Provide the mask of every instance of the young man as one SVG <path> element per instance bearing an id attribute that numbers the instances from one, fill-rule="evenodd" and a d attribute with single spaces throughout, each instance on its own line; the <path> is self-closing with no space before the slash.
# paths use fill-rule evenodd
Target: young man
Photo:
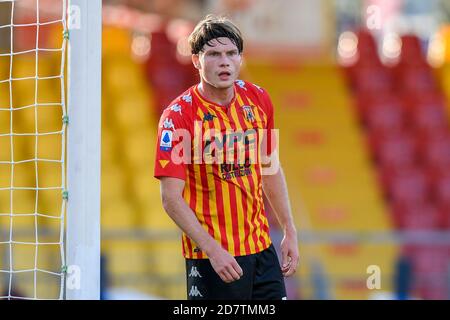
<path id="1" fill-rule="evenodd" d="M 182 238 L 183 254 L 186 259 L 187 299 L 286 299 L 283 276 L 291 276 L 296 270 L 299 260 L 296 228 L 293 221 L 284 174 L 281 167 L 276 167 L 270 175 L 263 175 L 262 158 L 265 144 L 269 154 L 274 153 L 275 140 L 269 130 L 273 129 L 273 107 L 267 92 L 258 86 L 237 79 L 242 61 L 243 42 L 240 31 L 231 21 L 221 17 L 207 16 L 194 30 L 189 39 L 192 52 L 192 62 L 199 71 L 200 83 L 190 88 L 171 103 L 163 113 L 159 125 L 155 171 L 155 177 L 160 179 L 163 205 L 169 215 L 183 232 Z M 269 228 L 263 204 L 263 192 L 271 204 L 284 231 L 284 237 L 281 245 L 282 261 L 280 265 L 269 235 Z"/>

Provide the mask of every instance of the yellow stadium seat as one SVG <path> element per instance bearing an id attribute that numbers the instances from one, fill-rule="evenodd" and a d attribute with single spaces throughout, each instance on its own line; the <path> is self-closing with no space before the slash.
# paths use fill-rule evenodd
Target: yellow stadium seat
<path id="1" fill-rule="evenodd" d="M 123 130 L 127 131 L 132 130 L 138 128 L 144 128 L 149 126 L 150 122 L 150 107 L 148 103 L 148 100 L 137 97 L 131 97 L 131 96 L 121 100 L 114 103 L 113 111 L 115 118 L 115 120 L 121 128 Z M 134 93 L 129 93 L 131 95 Z"/>
<path id="2" fill-rule="evenodd" d="M 17 55 L 13 57 L 12 72 L 12 78 L 16 79 L 21 78 L 32 77 L 36 77 L 36 59 L 34 51 L 33 53 L 29 53 Z"/>
<path id="3" fill-rule="evenodd" d="M 153 142 L 152 135 L 151 131 L 147 129 L 142 129 L 142 130 L 129 133 L 127 141 L 125 141 L 124 145 L 125 157 L 129 162 L 133 168 L 139 167 L 153 167 L 154 163 L 153 164 L 154 158 L 153 156 L 155 145 Z"/>
<path id="4" fill-rule="evenodd" d="M 102 208 L 101 223 L 102 227 L 106 230 L 110 229 L 119 230 L 124 230 L 131 229 L 136 226 L 136 208 L 124 198 L 118 198 L 116 199 L 111 199 L 107 201 L 102 201 Z"/>
<path id="5" fill-rule="evenodd" d="M 63 126 L 63 118 L 62 120 L 63 113 L 62 106 L 61 105 L 57 106 L 42 106 L 37 109 L 37 116 L 38 132 L 42 133 L 47 132 L 54 132 L 61 131 Z"/>
<path id="6" fill-rule="evenodd" d="M 10 202 L 11 192 L 8 190 L 0 190 L 0 214 L 7 213 L 9 214 L 11 209 L 10 206 L 11 200 Z M 2 187 L 1 187 L 2 189 L 4 185 L 4 181 L 2 181 Z M 8 185 L 7 188 L 9 187 Z M 4 222 L 3 220 L 2 223 Z M 3 227 L 5 226 L 4 224 Z"/>
<path id="7" fill-rule="evenodd" d="M 51 135 L 43 135 L 38 137 L 38 142 L 37 146 L 38 148 L 37 153 L 39 159 L 46 159 L 61 160 L 62 154 L 61 155 L 62 149 L 62 134 L 53 134 Z M 30 147 L 31 149 L 31 144 Z"/>
<path id="8" fill-rule="evenodd" d="M 38 175 L 37 175 L 39 187 L 41 188 L 45 188 L 62 187 L 62 167 L 61 163 L 54 162 L 50 162 L 38 161 L 37 164 L 37 169 Z"/>
<path id="9" fill-rule="evenodd" d="M 9 109 L 11 105 L 10 100 L 10 86 L 9 82 L 0 82 L 0 108 L 3 109 Z M 2 111 L 0 112 L 4 112 L 6 111 Z"/>
<path id="10" fill-rule="evenodd" d="M 10 57 L 8 56 L 0 56 L 0 81 L 4 80 L 9 79 L 10 75 Z"/>
<path id="11" fill-rule="evenodd" d="M 24 80 L 16 80 L 12 81 L 12 93 L 13 107 L 16 108 L 26 106 L 34 105 L 36 102 L 36 97 L 35 93 L 36 87 L 36 79 L 26 79 Z"/>
<path id="12" fill-rule="evenodd" d="M 102 164 L 109 165 L 107 164 L 112 163 L 116 161 L 118 156 L 118 152 L 119 148 L 117 138 L 113 130 L 108 127 L 109 126 L 104 125 L 102 129 Z"/>
<path id="13" fill-rule="evenodd" d="M 120 166 L 116 165 L 108 164 L 110 165 L 105 165 L 102 169 L 102 198 L 106 201 L 119 197 L 124 196 L 127 188 L 127 178 L 124 171 Z"/>
<path id="14" fill-rule="evenodd" d="M 26 163 L 15 164 L 13 174 L 13 186 L 23 188 L 23 187 L 32 188 L 36 188 L 36 181 L 37 177 L 36 175 L 35 164 L 32 162 L 24 162 Z"/>
<path id="15" fill-rule="evenodd" d="M 56 79 L 52 79 L 38 80 L 38 84 L 37 103 L 42 104 L 50 103 L 52 104 L 56 103 L 60 104 L 62 99 L 61 94 L 61 80 L 57 78 Z"/>
<path id="16" fill-rule="evenodd" d="M 108 26 L 104 26 L 103 29 L 102 45 L 103 53 L 106 55 L 120 56 L 124 56 L 129 57 L 131 50 L 131 35 L 129 30 Z"/>
<path id="17" fill-rule="evenodd" d="M 37 212 L 43 214 L 54 217 L 59 217 L 62 215 L 63 197 L 61 189 L 48 189 L 46 190 L 40 190 L 38 194 L 38 200 L 37 198 L 38 203 Z M 54 221 L 48 218 L 44 219 L 44 221 L 54 225 Z M 70 198 L 70 193 L 69 196 Z"/>

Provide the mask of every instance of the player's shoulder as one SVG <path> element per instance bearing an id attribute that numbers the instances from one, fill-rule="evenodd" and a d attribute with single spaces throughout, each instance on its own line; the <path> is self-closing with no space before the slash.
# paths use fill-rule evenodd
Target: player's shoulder
<path id="1" fill-rule="evenodd" d="M 192 97 L 193 91 L 192 92 L 193 87 L 191 87 L 177 97 L 169 103 L 169 105 L 165 108 L 163 112 L 163 116 L 173 116 L 179 118 L 187 119 L 191 118 L 192 114 L 192 101 L 193 101 Z"/>
<path id="2" fill-rule="evenodd" d="M 241 90 L 245 91 L 246 94 L 263 95 L 267 95 L 267 91 L 262 87 L 254 83 L 247 81 L 238 79 L 238 80 L 235 81 L 236 86 Z"/>
<path id="3" fill-rule="evenodd" d="M 239 89 L 241 94 L 243 94 L 250 98 L 253 101 L 257 102 L 265 109 L 271 109 L 272 107 L 271 99 L 266 89 L 254 83 L 242 80 L 236 80 L 236 85 Z"/>

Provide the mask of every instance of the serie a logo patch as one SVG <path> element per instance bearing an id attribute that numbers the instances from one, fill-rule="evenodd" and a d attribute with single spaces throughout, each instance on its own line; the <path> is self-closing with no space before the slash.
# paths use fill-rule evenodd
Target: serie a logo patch
<path id="1" fill-rule="evenodd" d="M 172 138 L 173 132 L 170 130 L 163 130 L 161 134 L 160 146 L 160 150 L 165 151 L 170 151 L 172 148 Z"/>

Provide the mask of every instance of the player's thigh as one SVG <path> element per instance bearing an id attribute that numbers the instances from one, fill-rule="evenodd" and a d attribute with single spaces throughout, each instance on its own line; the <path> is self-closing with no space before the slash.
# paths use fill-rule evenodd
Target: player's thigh
<path id="1" fill-rule="evenodd" d="M 225 283 L 219 276 L 212 267 L 210 261 L 207 259 L 186 259 L 187 296 L 188 300 L 223 300 L 227 299 L 246 300 L 251 299 L 252 295 L 252 291 L 254 271 L 254 263 L 251 256 L 244 257 L 237 257 L 236 259 L 243 271 L 243 275 L 239 280 L 229 283 Z"/>
<path id="2" fill-rule="evenodd" d="M 286 298 L 286 292 L 284 280 L 279 261 L 274 247 L 272 244 L 269 248 L 257 254 L 256 259 L 256 263 L 254 284 L 253 288 L 252 299 L 257 300 L 281 300 Z"/>

